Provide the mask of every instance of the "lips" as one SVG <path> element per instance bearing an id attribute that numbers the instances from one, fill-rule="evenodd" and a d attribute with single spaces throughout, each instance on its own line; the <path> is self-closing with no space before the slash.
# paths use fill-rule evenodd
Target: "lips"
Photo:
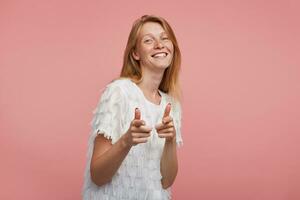
<path id="1" fill-rule="evenodd" d="M 162 58 L 167 57 L 168 53 L 166 52 L 156 52 L 158 53 L 153 53 L 155 54 L 151 55 L 151 57 L 156 58 Z"/>

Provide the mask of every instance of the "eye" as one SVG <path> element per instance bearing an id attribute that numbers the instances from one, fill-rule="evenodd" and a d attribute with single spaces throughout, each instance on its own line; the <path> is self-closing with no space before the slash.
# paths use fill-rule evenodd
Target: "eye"
<path id="1" fill-rule="evenodd" d="M 145 38 L 144 43 L 148 43 L 148 44 L 152 42 L 154 40 L 150 39 L 146 39 Z"/>
<path id="2" fill-rule="evenodd" d="M 161 35 L 161 39 L 165 41 L 165 40 L 169 40 L 168 34 L 165 33 Z"/>

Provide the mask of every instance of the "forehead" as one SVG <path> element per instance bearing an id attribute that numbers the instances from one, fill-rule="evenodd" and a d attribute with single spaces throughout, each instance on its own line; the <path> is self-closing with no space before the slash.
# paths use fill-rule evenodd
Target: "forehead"
<path id="1" fill-rule="evenodd" d="M 150 35 L 162 35 L 160 34 L 165 33 L 165 31 L 161 25 L 159 23 L 155 22 L 146 22 L 141 28 L 139 36 L 142 37 L 149 34 Z"/>

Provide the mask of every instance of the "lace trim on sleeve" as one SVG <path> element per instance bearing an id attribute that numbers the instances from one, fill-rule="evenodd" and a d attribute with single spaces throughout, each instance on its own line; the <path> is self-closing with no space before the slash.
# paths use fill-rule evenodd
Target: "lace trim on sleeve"
<path id="1" fill-rule="evenodd" d="M 93 134 L 103 134 L 107 139 L 111 139 L 113 144 L 117 141 L 121 134 L 122 126 L 122 111 L 124 108 L 124 96 L 122 96 L 122 92 L 120 88 L 114 85 L 108 85 L 104 91 L 98 103 L 96 108 L 93 112 L 94 116 L 92 122 L 91 122 Z"/>

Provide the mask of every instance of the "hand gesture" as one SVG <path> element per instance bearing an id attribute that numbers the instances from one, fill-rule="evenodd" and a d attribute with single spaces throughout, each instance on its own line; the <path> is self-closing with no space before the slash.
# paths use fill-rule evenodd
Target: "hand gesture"
<path id="1" fill-rule="evenodd" d="M 174 141 L 176 138 L 176 132 L 173 124 L 173 120 L 171 116 L 170 117 L 171 105 L 172 104 L 168 103 L 165 109 L 164 115 L 162 121 L 162 123 L 157 124 L 155 127 L 157 131 L 159 137 L 161 138 L 165 138 L 167 142 Z"/>
<path id="2" fill-rule="evenodd" d="M 137 107 L 135 110 L 135 115 L 133 121 L 132 121 L 128 130 L 126 133 L 126 141 L 127 145 L 132 146 L 134 146 L 141 143 L 146 143 L 151 132 L 152 128 L 145 125 L 145 121 L 143 120 L 141 120 L 141 114 L 139 109 Z"/>

